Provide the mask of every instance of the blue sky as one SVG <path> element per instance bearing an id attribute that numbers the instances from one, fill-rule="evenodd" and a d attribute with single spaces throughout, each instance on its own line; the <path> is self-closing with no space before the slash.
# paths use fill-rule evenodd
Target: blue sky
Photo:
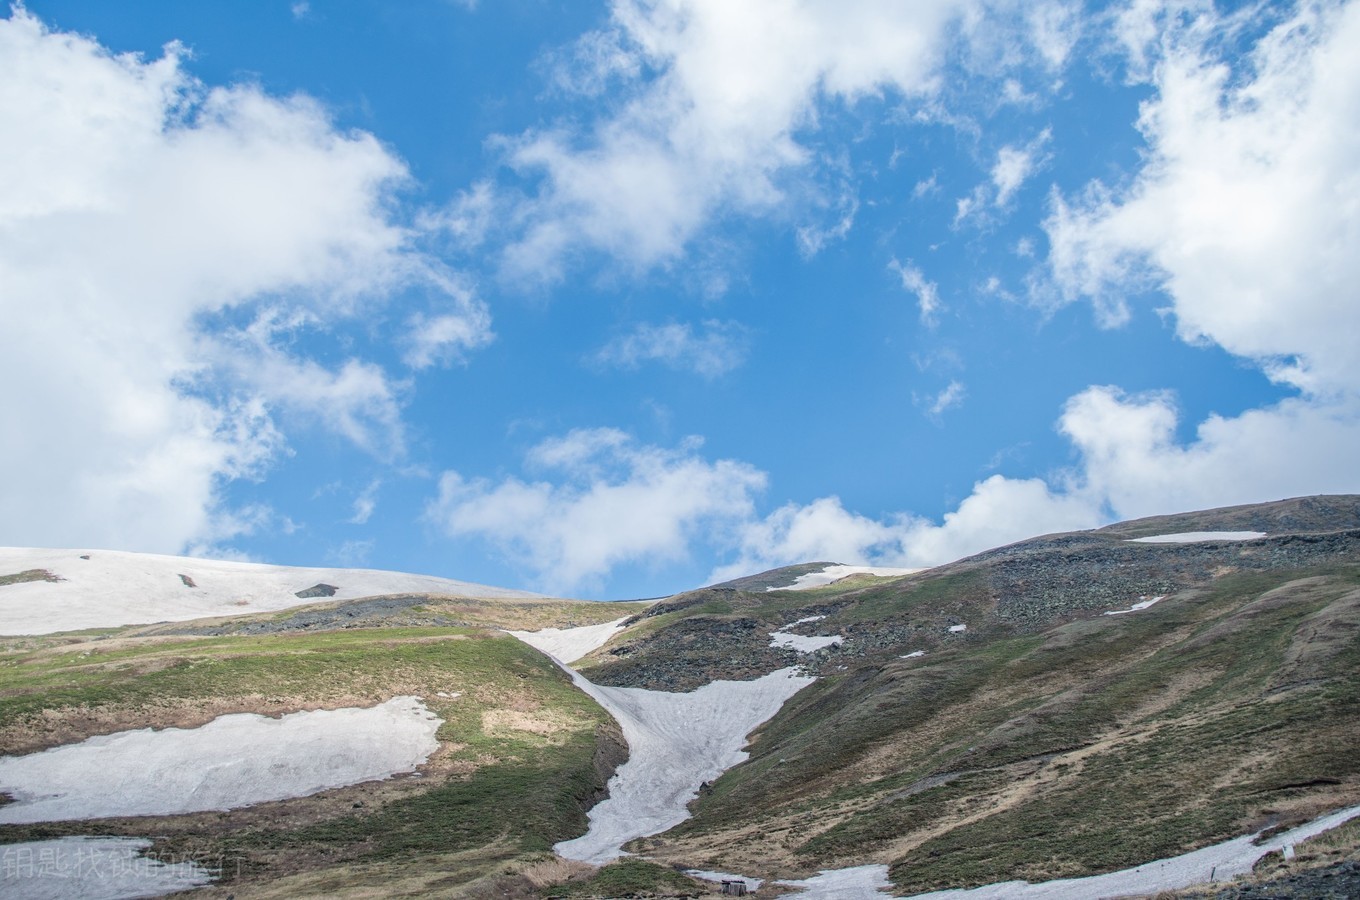
<path id="1" fill-rule="evenodd" d="M 200 4 L 31 1 L 0 21 L 0 358 L 10 414 L 1 443 L 0 544 L 124 549 L 406 570 L 582 597 L 656 596 L 742 573 L 810 559 L 889 565 L 931 565 L 1026 536 L 1143 515 L 1360 488 L 1360 53 L 1360 4 L 927 0 L 918 3 L 692 0 Z"/>

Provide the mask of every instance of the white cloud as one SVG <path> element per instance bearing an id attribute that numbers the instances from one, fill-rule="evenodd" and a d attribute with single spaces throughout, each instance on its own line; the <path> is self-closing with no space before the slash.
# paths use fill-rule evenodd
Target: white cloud
<path id="1" fill-rule="evenodd" d="M 1360 305 L 1352 300 L 1360 279 L 1360 126 L 1360 4 L 1333 2 L 1302 3 L 1257 43 L 1249 58 L 1236 70 L 1217 56 L 1209 37 L 1225 27 L 1210 10 L 1160 19 L 1152 13 L 1130 19 L 1128 42 L 1150 57 L 1132 61 L 1149 68 L 1157 94 L 1143 105 L 1139 125 L 1148 145 L 1145 163 L 1126 190 L 1095 183 L 1076 199 L 1055 195 L 1047 229 L 1051 244 L 1050 267 L 1062 299 L 1091 298 L 1107 325 L 1127 319 L 1126 295 L 1139 287 L 1161 289 L 1170 297 L 1179 336 L 1190 342 L 1211 341 L 1264 367 L 1274 378 L 1320 395 L 1360 387 L 1360 360 L 1353 337 L 1360 332 Z"/>
<path id="2" fill-rule="evenodd" d="M 1016 192 L 1043 162 L 1042 149 L 1051 138 L 1051 130 L 1045 129 L 1035 140 L 1022 147 L 1008 145 L 1001 148 L 991 172 L 991 179 L 996 191 L 995 204 L 999 207 L 1006 207 Z"/>
<path id="3" fill-rule="evenodd" d="M 1032 34 L 1031 38 L 1041 57 L 1051 71 L 1056 71 L 1062 68 L 1083 31 L 1083 18 L 1081 14 L 1081 4 L 1076 2 L 1040 2 L 1027 5 L 1026 19 Z"/>
<path id="4" fill-rule="evenodd" d="M 1095 527 L 1114 520 L 1314 494 L 1360 492 L 1360 403 L 1322 405 L 1295 399 L 1236 417 L 1211 416 L 1199 425 L 1192 441 L 1177 442 L 1178 411 L 1170 394 L 1126 395 L 1114 387 L 1092 387 L 1068 400 L 1057 426 L 1078 457 L 1072 467 L 1041 478 L 1016 479 L 997 474 L 977 482 L 964 500 L 936 521 L 903 512 L 872 518 L 847 509 L 836 496 L 786 504 L 761 517 L 753 502 L 768 480 L 766 474 L 742 461 L 702 459 L 696 440 L 674 450 L 643 445 L 614 429 L 581 430 L 539 444 L 527 454 L 526 467 L 544 477 L 531 482 L 511 477 L 494 483 L 447 472 L 441 477 L 439 497 L 428 505 L 427 516 L 452 537 L 477 536 L 489 541 L 554 590 L 601 584 L 619 565 L 684 559 L 695 547 L 706 544 L 731 559 L 709 574 L 711 583 L 783 565 L 819 560 L 850 564 L 912 567 L 937 565 L 1033 536 Z"/>
<path id="5" fill-rule="evenodd" d="M 1058 425 L 1080 456 L 1076 466 L 1045 479 L 1013 479 L 997 474 L 975 484 L 969 496 L 939 523 L 901 513 L 876 520 L 845 510 L 837 497 L 822 498 L 805 505 L 790 504 L 741 526 L 738 558 L 711 573 L 713 582 L 782 565 L 817 560 L 855 564 L 911 567 L 936 565 L 1031 536 L 1093 527 L 1115 520 L 1315 494 L 1360 492 L 1360 403 L 1321 405 L 1294 399 L 1233 418 L 1212 416 L 1200 424 L 1192 442 L 1176 442 L 1178 415 L 1173 398 L 1164 394 L 1129 396 L 1111 387 L 1092 387 L 1069 400 Z"/>
<path id="6" fill-rule="evenodd" d="M 978 185 L 967 195 L 956 200 L 956 212 L 950 227 L 957 229 L 964 222 L 984 210 L 988 201 L 988 191 L 985 185 Z"/>
<path id="7" fill-rule="evenodd" d="M 1092 387 L 1068 401 L 1059 426 L 1081 454 L 1080 490 L 1113 508 L 1119 518 L 1133 518 L 1179 510 L 1196 509 L 1319 493 L 1351 493 L 1360 491 L 1360 473 L 1353 462 L 1360 457 L 1360 404 L 1353 400 L 1323 403 L 1291 398 L 1271 407 L 1250 410 L 1237 417 L 1211 416 L 1197 426 L 1195 440 L 1183 445 L 1174 436 L 1179 414 L 1170 394 L 1129 396 L 1113 387 Z"/>
<path id="8" fill-rule="evenodd" d="M 791 202 L 787 183 L 815 168 L 815 160 L 796 135 L 815 130 L 819 103 L 849 103 L 889 91 L 908 98 L 934 95 L 951 30 L 965 11 L 979 7 L 975 0 L 870 0 L 849 5 L 818 0 L 781 0 L 761 5 L 691 0 L 613 0 L 611 27 L 586 38 L 588 86 L 598 83 L 600 70 L 628 86 L 627 99 L 582 131 L 563 127 L 530 132 L 505 143 L 509 163 L 527 177 L 541 177 L 536 194 L 517 211 L 524 228 L 505 258 L 510 273 L 539 282 L 560 279 L 565 258 L 582 250 L 598 250 L 636 268 L 674 262 L 718 210 L 761 215 Z"/>
<path id="9" fill-rule="evenodd" d="M 347 524 L 362 525 L 367 524 L 377 506 L 377 494 L 382 485 L 382 479 L 374 479 L 357 495 L 353 503 L 353 514 Z"/>
<path id="10" fill-rule="evenodd" d="M 348 568 L 363 567 L 369 565 L 370 558 L 376 542 L 370 539 L 363 540 L 346 540 L 327 554 L 335 565 Z"/>
<path id="11" fill-rule="evenodd" d="M 961 405 L 966 397 L 966 390 L 963 384 L 956 380 L 952 380 L 938 395 L 933 398 L 927 410 L 927 414 L 931 417 L 937 419 L 945 412 Z"/>
<path id="12" fill-rule="evenodd" d="M 697 443 L 689 442 L 674 450 L 639 444 L 626 434 L 612 429 L 587 429 L 543 442 L 528 453 L 528 468 L 557 479 L 528 482 L 513 477 L 494 483 L 448 471 L 441 476 L 438 498 L 428 505 L 427 516 L 451 537 L 480 536 L 530 572 L 549 590 L 566 591 L 597 583 L 617 565 L 683 560 L 694 542 L 720 539 L 726 526 L 752 517 L 753 495 L 765 487 L 765 475 L 747 464 L 731 460 L 706 461 L 697 454 Z"/>
<path id="13" fill-rule="evenodd" d="M 837 497 L 822 498 L 804 506 L 790 503 L 761 520 L 749 522 L 741 533 L 739 558 L 715 570 L 708 579 L 714 582 L 797 562 L 821 560 L 850 564 L 912 567 L 936 565 L 1033 535 L 1097 526 L 1103 519 L 1084 497 L 1055 492 L 1040 479 L 1016 480 L 997 475 L 980 482 L 954 512 L 946 513 L 941 524 L 899 513 L 881 522 L 847 511 Z"/>
<path id="14" fill-rule="evenodd" d="M 926 279 L 922 271 L 909 260 L 905 265 L 894 258 L 889 265 L 889 269 L 897 273 L 904 289 L 916 296 L 921 322 L 929 327 L 936 324 L 941 305 L 936 284 Z"/>
<path id="15" fill-rule="evenodd" d="M 800 254 L 807 260 L 819 253 L 827 244 L 844 239 L 850 232 L 859 208 L 859 203 L 856 198 L 850 197 L 842 201 L 840 218 L 832 225 L 825 227 L 811 225 L 799 227 L 796 231 L 796 238 Z"/>
<path id="16" fill-rule="evenodd" d="M 321 330 L 405 287 L 441 294 L 438 267 L 411 249 L 412 235 L 390 215 L 392 192 L 408 179 L 404 166 L 367 133 L 337 131 L 317 105 L 303 97 L 272 98 L 251 85 L 210 89 L 184 74 L 176 45 L 157 61 L 110 54 L 88 38 L 48 31 L 22 7 L 0 22 L 0 132 L 25 138 L 0 142 L 0 276 L 4 327 L 0 329 L 0 380 L 11 386 L 0 442 L 0 467 L 14 477 L 0 499 L 0 543 L 105 546 L 169 552 L 220 539 L 245 520 L 220 504 L 223 480 L 256 475 L 286 445 L 270 410 L 304 412 L 381 455 L 401 452 L 398 389 L 377 366 L 353 359 L 330 368 L 269 342 L 269 328 L 214 334 L 205 322 L 273 319 L 254 308 L 281 309 Z"/>
<path id="17" fill-rule="evenodd" d="M 739 323 L 730 321 L 705 320 L 698 334 L 690 323 L 641 324 L 632 331 L 611 341 L 596 354 L 595 359 L 598 363 L 634 369 L 644 362 L 655 361 L 676 369 L 692 371 L 706 378 L 714 378 L 736 369 L 744 362 L 749 348 L 748 330 Z"/>
<path id="18" fill-rule="evenodd" d="M 1028 144 L 1012 144 L 1001 147 L 989 174 L 989 181 L 974 186 L 970 193 L 956 201 L 956 212 L 952 225 L 956 230 L 968 219 L 975 219 L 981 224 L 989 224 L 993 218 L 989 213 L 989 208 L 1005 211 L 1017 192 L 1034 173 L 1049 160 L 1044 148 L 1051 139 L 1051 130 L 1046 128 Z"/>
<path id="19" fill-rule="evenodd" d="M 403 361 L 413 369 L 420 370 L 439 364 L 465 361 L 468 353 L 491 342 L 494 338 L 489 310 L 461 280 L 450 276 L 441 277 L 442 301 L 430 312 L 417 311 L 408 318 Z"/>

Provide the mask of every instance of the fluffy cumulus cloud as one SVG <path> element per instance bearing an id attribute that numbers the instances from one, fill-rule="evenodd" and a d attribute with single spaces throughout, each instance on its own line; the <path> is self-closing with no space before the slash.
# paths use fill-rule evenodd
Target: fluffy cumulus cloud
<path id="1" fill-rule="evenodd" d="M 401 453 L 399 383 L 374 364 L 356 358 L 326 365 L 305 357 L 277 335 L 300 322 L 322 329 L 401 289 L 439 298 L 448 315 L 467 314 L 474 337 L 451 334 L 435 343 L 475 345 L 486 328 L 479 301 L 442 290 L 448 274 L 413 250 L 411 232 L 391 217 L 393 191 L 408 179 L 403 164 L 368 134 L 338 131 L 317 105 L 303 97 L 275 98 L 252 86 L 209 88 L 186 75 L 175 45 L 156 60 L 110 53 L 88 38 L 51 31 L 22 7 L 0 22 L 0 133 L 24 137 L 0 142 L 0 379 L 10 386 L 0 459 L 10 484 L 0 497 L 0 543 L 119 546 L 171 552 L 227 536 L 257 520 L 220 507 L 223 480 L 257 474 L 286 443 L 275 414 L 284 409 L 313 417 L 381 456 Z"/>
<path id="2" fill-rule="evenodd" d="M 1180 335 L 1188 341 L 1209 341 L 1263 366 L 1275 378 L 1312 393 L 1355 392 L 1360 383 L 1360 355 L 1354 351 L 1354 335 L 1360 332 L 1360 305 L 1353 300 L 1360 279 L 1360 125 L 1360 5 L 1320 0 L 1302 3 L 1263 37 L 1236 70 L 1224 61 L 1209 38 L 1226 30 L 1211 8 L 1185 10 L 1147 2 L 1133 5 L 1121 28 L 1139 71 L 1147 71 L 1157 94 L 1143 105 L 1139 125 L 1147 143 L 1147 160 L 1129 185 L 1118 190 L 1097 182 L 1076 198 L 1056 196 L 1048 223 L 1053 276 L 1064 300 L 1091 298 L 1108 324 L 1128 318 L 1127 293 L 1139 286 L 1164 291 Z"/>
<path id="3" fill-rule="evenodd" d="M 586 429 L 544 441 L 529 451 L 525 465 L 541 477 L 533 482 L 511 477 L 495 483 L 447 471 L 441 476 L 438 497 L 429 504 L 427 517 L 451 537 L 479 536 L 534 574 L 544 588 L 561 592 L 596 584 L 617 565 L 682 560 L 697 542 L 721 541 L 732 524 L 749 520 L 754 512 L 754 495 L 765 487 L 765 475 L 747 464 L 730 460 L 707 461 L 692 440 L 675 450 L 642 444 L 614 429 Z"/>
<path id="4" fill-rule="evenodd" d="M 622 432 L 608 429 L 578 431 L 544 442 L 530 452 L 527 463 L 541 478 L 532 482 L 511 477 L 495 483 L 446 472 L 427 516 L 452 537 L 482 537 L 537 576 L 544 587 L 563 591 L 599 585 L 618 565 L 680 560 L 702 546 L 727 557 L 706 579 L 715 582 L 783 565 L 817 560 L 900 567 L 933 566 L 1032 536 L 1096 527 L 1113 520 L 1301 495 L 1326 489 L 1360 492 L 1360 476 L 1353 465 L 1360 442 L 1360 415 L 1345 404 L 1324 405 L 1296 399 L 1234 418 L 1214 417 L 1201 424 L 1191 442 L 1177 441 L 1178 412 L 1171 394 L 1127 395 L 1115 387 L 1092 387 L 1068 401 L 1056 425 L 1078 455 L 1072 466 L 1043 478 L 1012 478 L 997 474 L 976 483 L 967 497 L 938 521 L 904 512 L 873 518 L 850 510 L 835 496 L 784 505 L 762 516 L 754 503 L 768 481 L 766 474 L 741 460 L 704 460 L 696 443 L 674 450 L 642 445 Z"/>
<path id="5" fill-rule="evenodd" d="M 727 560 L 710 575 L 713 580 L 812 559 L 900 566 L 934 565 L 1031 535 L 1092 527 L 1115 519 L 1323 492 L 1360 492 L 1360 356 L 1354 348 L 1360 317 L 1354 289 L 1360 278 L 1360 4 L 1317 0 L 1276 8 L 1269 17 L 1221 13 L 1208 1 L 1136 0 L 1110 19 L 1130 78 L 1151 87 L 1137 123 L 1146 143 L 1136 170 L 1112 186 L 1097 181 L 1073 196 L 1054 192 L 1047 221 L 1049 300 L 1093 303 L 1103 324 L 1115 328 L 1130 316 L 1129 297 L 1159 293 L 1184 341 L 1221 346 L 1294 390 L 1294 396 L 1265 407 L 1194 423 L 1187 439 L 1173 392 L 1129 394 L 1114 386 L 1091 386 L 1055 412 L 1057 429 L 1073 447 L 1072 463 L 1041 478 L 987 477 L 938 521 L 904 512 L 865 517 L 829 495 L 758 514 L 752 500 L 767 478 L 748 464 L 641 446 L 617 432 L 578 433 L 535 451 L 542 481 L 471 482 L 450 472 L 431 514 L 454 534 L 484 534 L 556 578 L 575 584 L 652 553 L 675 559 L 713 534 L 727 535 Z M 519 264 L 551 271 L 567 251 L 589 246 L 643 265 L 674 258 L 721 203 L 757 212 L 784 199 L 782 177 L 809 163 L 798 132 L 813 121 L 815 102 L 890 89 L 907 94 L 933 91 L 941 35 L 956 18 L 976 48 L 986 49 L 996 21 L 963 4 L 865 4 L 853 10 L 787 0 L 768 21 L 752 22 L 749 6 L 701 2 L 632 3 L 619 0 L 606 77 L 640 85 L 632 99 L 588 134 L 534 133 L 511 146 L 513 160 L 544 177 L 542 191 L 523 211 Z M 1049 132 L 1003 148 L 960 219 L 989 205 L 1004 209 L 1046 160 Z M 1057 72 L 1083 26 L 1070 5 L 1051 4 L 1030 18 L 1045 65 Z M 937 288 L 911 261 L 891 266 L 930 324 L 941 309 Z M 693 336 L 682 328 L 671 340 L 641 340 L 619 358 L 661 358 Z M 963 395 L 953 385 L 934 400 L 940 414 Z"/>
<path id="6" fill-rule="evenodd" d="M 1194 439 L 1183 444 L 1175 438 L 1179 417 L 1173 397 L 1167 394 L 1130 396 L 1111 386 L 1088 388 L 1068 402 L 1057 425 L 1079 454 L 1076 464 L 1045 479 L 1013 479 L 997 474 L 976 484 L 967 498 L 938 522 L 903 514 L 874 519 L 846 510 L 835 496 L 783 507 L 764 517 L 739 524 L 740 550 L 736 559 L 711 573 L 714 581 L 791 563 L 818 560 L 891 566 L 932 566 L 1034 535 L 1095 527 L 1114 520 L 1304 495 L 1321 491 L 1360 492 L 1360 478 L 1353 461 L 1360 457 L 1360 414 L 1351 405 L 1313 403 L 1297 399 L 1234 417 L 1212 417 L 1199 425 Z"/>
<path id="7" fill-rule="evenodd" d="M 505 258 L 509 273 L 532 280 L 551 281 L 561 277 L 567 259 L 583 250 L 600 251 L 628 266 L 643 267 L 675 261 L 711 219 L 723 213 L 788 215 L 789 201 L 819 190 L 791 184 L 816 166 L 817 158 L 801 137 L 815 131 L 821 104 L 851 104 L 870 95 L 925 100 L 940 91 L 942 66 L 956 33 L 966 31 L 989 67 L 1015 65 L 1032 58 L 1059 66 L 1066 57 L 1072 30 L 1066 3 L 1026 5 L 978 0 L 867 0 L 849 5 L 828 0 L 780 0 L 759 4 L 704 0 L 613 0 L 610 26 L 586 36 L 556 82 L 594 97 L 609 83 L 625 98 L 592 121 L 532 131 L 502 142 L 508 163 L 539 186 L 513 213 L 520 229 Z M 810 255 L 852 227 L 856 205 L 852 195 L 836 205 L 841 211 L 831 229 L 802 228 L 802 250 Z"/>
<path id="8" fill-rule="evenodd" d="M 1084 496 L 1053 490 L 1041 479 L 1010 479 L 997 475 L 979 483 L 957 509 L 945 515 L 940 523 L 900 513 L 880 521 L 847 511 L 837 497 L 822 498 L 806 505 L 788 504 L 760 520 L 747 522 L 741 530 L 740 555 L 732 562 L 716 569 L 709 578 L 716 581 L 796 562 L 815 560 L 903 567 L 933 566 L 1030 536 L 1097 526 L 1102 522 L 1101 510 L 1092 506 Z"/>
<path id="9" fill-rule="evenodd" d="M 1129 396 L 1113 387 L 1092 387 L 1067 403 L 1059 427 L 1082 454 L 1081 490 L 1096 502 L 1103 502 L 1121 518 L 1134 518 L 1173 510 L 1205 508 L 1325 492 L 1360 492 L 1360 475 L 1353 461 L 1360 457 L 1360 409 L 1348 402 L 1317 402 L 1296 398 L 1234 417 L 1213 416 L 1198 425 L 1193 441 L 1178 443 L 1175 432 L 1179 417 L 1173 397 L 1163 394 Z"/>
<path id="10" fill-rule="evenodd" d="M 706 378 L 714 378 L 738 368 L 744 361 L 749 349 L 749 331 L 738 322 L 706 320 L 697 331 L 690 323 L 643 324 L 609 342 L 595 356 L 596 363 L 633 369 L 645 362 L 658 362 L 672 368 L 694 372 Z"/>

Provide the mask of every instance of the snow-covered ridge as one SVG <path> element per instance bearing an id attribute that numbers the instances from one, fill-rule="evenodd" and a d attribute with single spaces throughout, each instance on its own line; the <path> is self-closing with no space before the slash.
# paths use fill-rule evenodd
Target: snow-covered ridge
<path id="1" fill-rule="evenodd" d="M 489 599 L 525 599 L 540 595 L 435 577 L 377 570 L 291 567 L 116 551 L 0 548 L 0 576 L 31 570 L 45 570 L 61 580 L 29 582 L 0 586 L 0 635 L 33 634 L 271 611 L 332 599 L 343 600 L 393 593 L 437 593 Z M 300 599 L 296 594 L 322 584 L 328 589 Z"/>
<path id="2" fill-rule="evenodd" d="M 1158 535 L 1129 539 L 1130 542 L 1156 543 L 1188 543 L 1210 541 L 1244 541 L 1267 537 L 1266 533 L 1254 531 L 1207 531 L 1203 532 L 1187 532 Z"/>
<path id="3" fill-rule="evenodd" d="M 804 590 L 824 586 L 854 574 L 867 574 L 883 577 L 892 577 L 912 574 L 925 570 L 921 568 L 903 568 L 841 565 L 830 565 L 819 571 L 811 572 L 798 576 L 792 584 L 780 587 L 767 587 L 765 591 L 786 590 Z"/>
<path id="4" fill-rule="evenodd" d="M 166 815 L 236 808 L 308 794 L 415 770 L 439 747 L 435 735 L 442 722 L 417 697 L 401 696 L 370 708 L 351 708 L 292 713 L 276 719 L 253 714 L 226 714 L 196 729 L 128 730 L 24 756 L 0 757 L 0 791 L 13 795 L 15 802 L 0 807 L 0 823 L 28 823 L 117 816 Z"/>

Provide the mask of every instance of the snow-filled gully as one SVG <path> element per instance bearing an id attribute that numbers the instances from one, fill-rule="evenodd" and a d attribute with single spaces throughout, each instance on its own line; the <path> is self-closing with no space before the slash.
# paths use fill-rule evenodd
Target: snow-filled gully
<path id="1" fill-rule="evenodd" d="M 557 844 L 554 849 L 563 857 L 599 865 L 623 855 L 622 846 L 632 839 L 664 832 L 688 819 L 687 803 L 696 797 L 701 786 L 748 757 L 742 749 L 749 733 L 774 715 L 790 697 L 815 680 L 788 667 L 750 682 L 716 681 L 689 693 L 671 693 L 644 689 L 598 686 L 565 665 L 605 643 L 617 630 L 588 625 L 593 645 L 572 638 L 586 635 L 585 629 L 548 630 L 544 632 L 510 632 L 556 659 L 580 687 L 618 720 L 630 748 L 629 760 L 619 767 L 609 782 L 609 797 L 589 811 L 589 830 L 582 837 Z M 566 660 L 552 652 L 567 646 L 575 655 Z"/>

